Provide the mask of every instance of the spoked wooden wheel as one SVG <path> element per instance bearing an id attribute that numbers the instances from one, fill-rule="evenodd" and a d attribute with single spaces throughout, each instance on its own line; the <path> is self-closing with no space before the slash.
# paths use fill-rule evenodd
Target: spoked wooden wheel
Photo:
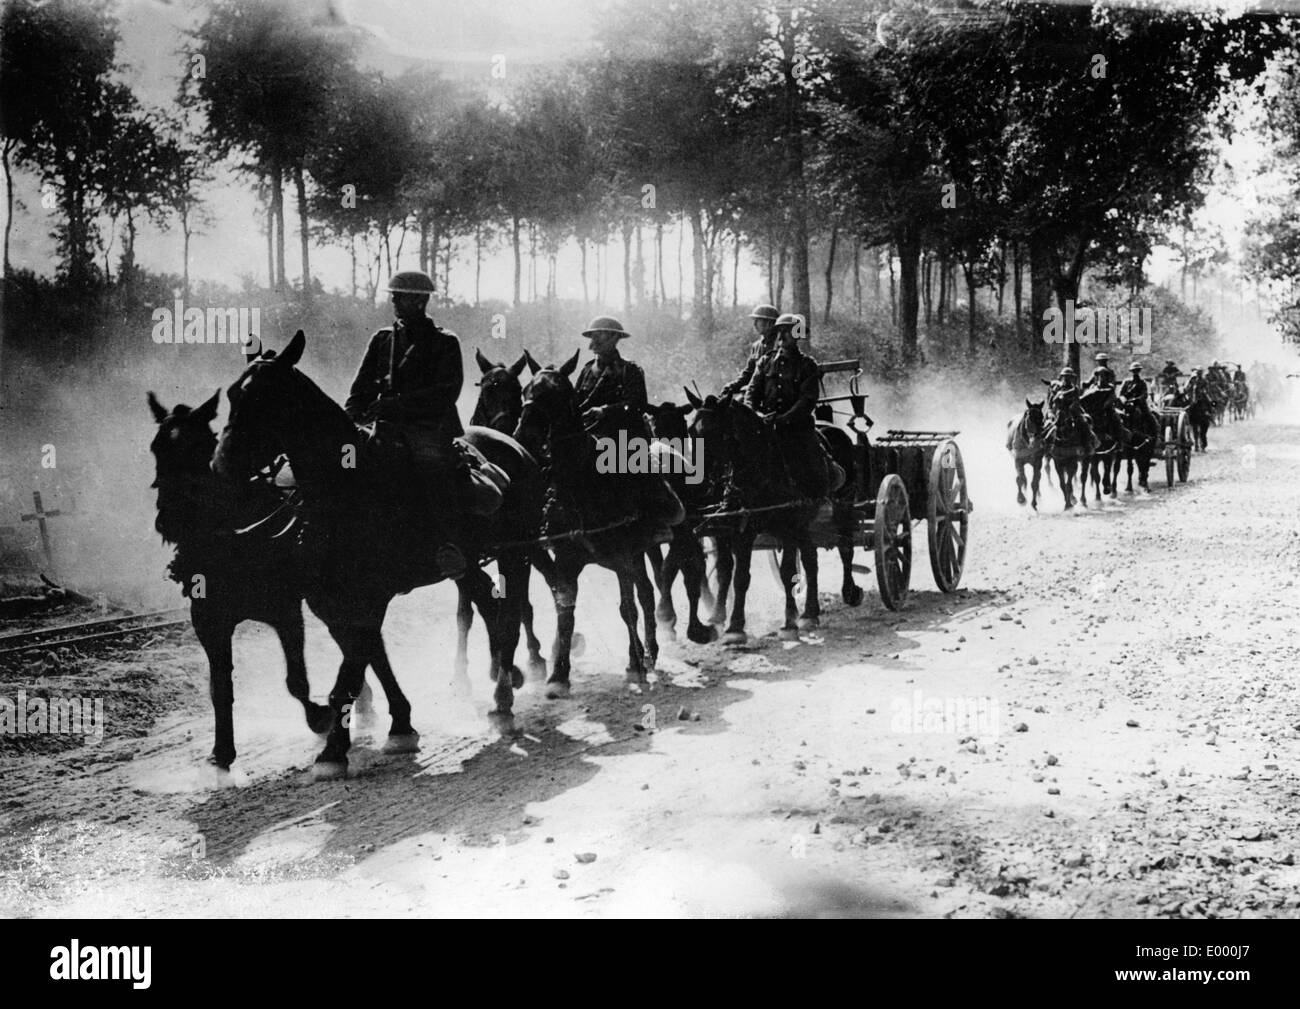
<path id="1" fill-rule="evenodd" d="M 1165 429 L 1163 443 L 1163 452 L 1166 470 L 1167 488 L 1173 488 L 1175 477 L 1176 454 L 1178 450 L 1175 432 L 1175 422 L 1167 419 L 1164 423 Z"/>
<path id="2" fill-rule="evenodd" d="M 889 610 L 897 610 L 904 602 L 909 588 L 912 551 L 912 525 L 906 490 L 898 474 L 888 474 L 882 482 L 877 493 L 873 532 L 877 579 L 882 602 Z"/>
<path id="3" fill-rule="evenodd" d="M 970 506 L 962 457 L 955 441 L 947 440 L 939 446 L 933 457 L 930 469 L 927 511 L 927 529 L 930 563 L 936 584 L 946 594 L 956 590 L 963 571 L 968 531 Z"/>
<path id="4" fill-rule="evenodd" d="M 1179 418 L 1177 441 L 1177 467 L 1178 479 L 1180 483 L 1185 483 L 1188 479 L 1194 442 L 1194 437 L 1191 424 L 1186 414 Z"/>

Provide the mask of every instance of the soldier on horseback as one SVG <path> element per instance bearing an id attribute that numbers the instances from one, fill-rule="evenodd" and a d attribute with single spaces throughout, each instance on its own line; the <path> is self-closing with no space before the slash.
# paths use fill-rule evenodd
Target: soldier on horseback
<path id="1" fill-rule="evenodd" d="M 776 308 L 767 304 L 757 305 L 749 317 L 753 320 L 753 329 L 759 336 L 751 345 L 748 358 L 738 377 L 722 389 L 720 395 L 725 397 L 744 393 L 760 360 L 773 350 L 775 342 L 775 324 L 779 314 Z"/>
<path id="2" fill-rule="evenodd" d="M 1157 379 L 1161 397 L 1178 392 L 1178 378 L 1185 377 L 1173 360 L 1166 360 L 1164 368 L 1158 374 Z"/>
<path id="3" fill-rule="evenodd" d="M 801 318 L 787 312 L 777 319 L 774 326 L 775 347 L 757 363 L 744 395 L 744 404 L 769 421 L 788 473 L 796 489 L 808 498 L 821 499 L 829 493 L 831 479 L 827 457 L 816 432 L 814 413 L 820 392 L 820 372 L 816 361 L 801 351 L 798 341 L 805 336 Z"/>
<path id="4" fill-rule="evenodd" d="M 1125 403 L 1136 403 L 1138 409 L 1148 416 L 1152 413 L 1148 399 L 1149 391 L 1147 384 L 1141 376 L 1142 365 L 1137 362 L 1132 362 L 1129 367 L 1130 376 L 1121 386 L 1119 392 L 1120 399 Z"/>
<path id="5" fill-rule="evenodd" d="M 1108 388 L 1116 385 L 1116 376 L 1109 366 L 1109 355 L 1105 352 L 1096 354 L 1097 367 L 1084 385 L 1084 390 L 1094 387 L 1099 388 Z"/>
<path id="6" fill-rule="evenodd" d="M 1101 444 L 1093 429 L 1091 421 L 1079 400 L 1080 389 L 1077 384 L 1077 375 L 1073 368 L 1067 365 L 1061 369 L 1057 381 L 1050 383 L 1049 402 L 1053 412 L 1053 423 L 1049 425 L 1049 429 L 1055 429 L 1055 418 L 1063 412 L 1068 412 L 1087 434 L 1093 452 Z"/>
<path id="7" fill-rule="evenodd" d="M 584 366 L 574 386 L 585 428 L 597 436 L 616 437 L 623 431 L 628 438 L 641 438 L 647 446 L 653 438 L 646 417 L 648 405 L 644 372 L 638 365 L 622 357 L 618 349 L 618 342 L 631 336 L 616 318 L 603 316 L 593 319 L 582 335 L 590 340 L 590 349 L 595 357 Z M 656 524 L 655 539 L 660 542 L 672 540 L 671 525 L 680 510 L 680 504 L 666 482 L 657 474 L 647 474 L 637 479 L 642 491 L 642 502 Z"/>
<path id="8" fill-rule="evenodd" d="M 425 311 L 435 285 L 430 277 L 421 271 L 403 271 L 391 276 L 388 288 L 396 317 L 393 325 L 372 335 L 346 401 L 345 411 L 355 424 L 376 424 L 374 438 L 381 444 L 385 439 L 381 424 L 403 445 L 415 474 L 417 487 L 430 514 L 438 516 L 436 563 L 446 577 L 459 578 L 466 571 L 466 560 L 459 547 L 461 501 L 447 489 L 458 485 L 468 465 L 452 442 L 464 432 L 456 407 L 463 383 L 463 367 L 458 336 L 437 326 Z"/>

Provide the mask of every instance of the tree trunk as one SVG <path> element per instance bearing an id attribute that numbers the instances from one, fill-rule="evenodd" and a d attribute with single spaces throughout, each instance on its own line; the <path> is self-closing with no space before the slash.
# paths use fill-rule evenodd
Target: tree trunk
<path id="1" fill-rule="evenodd" d="M 529 222 L 529 268 L 528 272 L 529 294 L 529 301 L 533 303 L 537 302 L 537 246 L 536 227 L 535 223 Z"/>
<path id="2" fill-rule="evenodd" d="M 888 259 L 887 265 L 892 272 L 892 249 L 886 244 L 878 249 L 875 258 L 875 264 L 871 267 L 872 285 L 872 297 L 874 302 L 878 303 L 881 296 L 880 281 L 881 265 L 880 261 L 883 257 Z"/>
<path id="3" fill-rule="evenodd" d="M 931 325 L 932 319 L 933 295 L 933 263 L 928 249 L 923 255 L 921 263 L 922 279 L 922 297 L 924 305 L 924 320 L 927 328 Z"/>
<path id="4" fill-rule="evenodd" d="M 896 288 L 896 281 L 894 265 L 895 250 L 892 244 L 888 249 L 889 284 L 891 315 L 891 324 L 897 327 L 898 323 Z"/>
<path id="5" fill-rule="evenodd" d="M 1022 314 L 1022 275 L 1023 271 L 1022 248 L 1019 241 L 1013 240 L 1012 245 L 1012 274 L 1014 307 L 1015 317 L 1015 332 L 1018 347 L 1025 347 L 1023 319 Z"/>
<path id="6" fill-rule="evenodd" d="M 476 308 L 480 307 L 481 293 L 482 240 L 482 229 L 481 225 L 476 224 L 475 231 L 475 298 L 474 303 Z"/>
<path id="7" fill-rule="evenodd" d="M 779 250 L 777 268 L 777 278 L 773 304 L 779 313 L 782 309 L 786 273 L 787 253 L 787 247 L 783 239 Z"/>
<path id="8" fill-rule="evenodd" d="M 738 285 L 739 269 L 741 249 L 741 236 L 737 233 L 734 237 L 733 262 L 733 291 L 732 308 L 736 310 L 739 306 L 738 295 Z"/>
<path id="9" fill-rule="evenodd" d="M 7 278 L 11 272 L 10 249 L 14 202 L 12 173 L 10 163 L 10 153 L 16 145 L 16 141 L 6 137 L 0 147 L 0 163 L 3 167 L 6 187 L 7 210 L 4 237 L 3 260 L 3 276 Z"/>
<path id="10" fill-rule="evenodd" d="M 857 318 L 861 319 L 863 314 L 861 264 L 861 256 L 862 242 L 861 238 L 855 238 L 854 247 L 854 291 L 856 314 Z"/>
<path id="11" fill-rule="evenodd" d="M 522 261 L 521 254 L 520 231 L 520 219 L 518 215 L 513 215 L 511 219 L 512 223 L 512 242 L 514 257 L 513 304 L 516 309 L 520 306 Z"/>
<path id="12" fill-rule="evenodd" d="M 949 268 L 947 254 L 941 252 L 938 265 L 939 283 L 938 301 L 936 308 L 936 321 L 940 327 L 944 324 L 946 311 L 948 304 L 949 289 L 948 285 L 949 277 Z"/>
<path id="13" fill-rule="evenodd" d="M 588 280 L 588 264 L 587 241 L 585 238 L 579 238 L 579 243 L 581 258 L 581 272 L 584 307 L 590 304 Z"/>
<path id="14" fill-rule="evenodd" d="M 276 163 L 272 167 L 272 199 L 275 222 L 276 278 L 275 284 L 277 291 L 283 293 L 287 285 L 285 261 L 285 233 L 283 187 L 283 172 L 280 164 Z"/>
<path id="15" fill-rule="evenodd" d="M 663 264 L 663 227 L 660 222 L 656 227 L 656 265 L 658 292 L 657 305 L 661 307 L 667 305 L 666 286 Z"/>
<path id="16" fill-rule="evenodd" d="M 1030 315 L 1028 328 L 1031 347 L 1036 345 L 1046 319 L 1046 314 L 1049 308 L 1054 307 L 1054 301 L 1050 252 L 1046 242 L 1041 236 L 1031 235 L 1029 239 L 1030 271 Z"/>
<path id="17" fill-rule="evenodd" d="M 351 297 L 354 301 L 357 296 L 357 265 L 356 242 L 356 236 L 354 233 L 350 238 L 349 248 L 351 268 Z"/>
<path id="18" fill-rule="evenodd" d="M 826 290 L 826 298 L 823 323 L 828 325 L 830 320 L 833 296 L 833 274 L 838 236 L 838 225 L 833 223 L 831 233 L 825 274 Z"/>
<path id="19" fill-rule="evenodd" d="M 712 263 L 708 260 L 711 250 L 706 246 L 702 215 L 707 212 L 702 208 L 696 208 L 691 214 L 691 224 L 693 243 L 694 289 L 693 312 L 696 334 L 699 339 L 706 340 L 711 336 L 713 327 L 712 320 L 713 313 L 712 296 Z"/>
<path id="20" fill-rule="evenodd" d="M 189 261 L 189 252 L 191 236 L 191 231 L 188 220 L 188 214 L 183 214 L 181 220 L 183 235 L 183 299 L 188 301 L 190 292 Z"/>
<path id="21" fill-rule="evenodd" d="M 912 228 L 905 227 L 899 231 L 896 241 L 900 264 L 899 293 L 899 325 L 903 359 L 909 362 L 915 360 L 917 351 L 918 301 L 918 272 L 920 256 L 920 240 Z"/>
<path id="22" fill-rule="evenodd" d="M 642 224 L 639 220 L 635 227 L 635 245 L 636 251 L 634 273 L 634 286 L 637 305 L 643 305 L 646 299 L 645 278 L 645 263 L 643 253 L 643 235 Z"/>
<path id="23" fill-rule="evenodd" d="M 962 268 L 965 278 L 968 297 L 968 343 L 970 352 L 974 353 L 976 346 L 976 326 L 975 271 L 973 266 L 967 267 L 964 263 Z"/>
<path id="24" fill-rule="evenodd" d="M 274 212 L 273 197 L 268 189 L 267 196 L 266 237 L 267 241 L 268 271 L 268 289 L 274 289 L 276 285 L 276 278 L 274 248 Z"/>
<path id="25" fill-rule="evenodd" d="M 294 178 L 297 194 L 302 272 L 303 298 L 305 302 L 310 302 L 312 298 L 311 277 L 309 259 L 309 219 L 304 177 L 301 162 L 294 165 Z"/>
<path id="26" fill-rule="evenodd" d="M 625 221 L 622 226 L 623 252 L 623 259 L 624 311 L 629 310 L 632 304 L 632 267 L 631 263 L 632 245 L 632 240 L 634 236 L 634 226 L 629 222 Z"/>

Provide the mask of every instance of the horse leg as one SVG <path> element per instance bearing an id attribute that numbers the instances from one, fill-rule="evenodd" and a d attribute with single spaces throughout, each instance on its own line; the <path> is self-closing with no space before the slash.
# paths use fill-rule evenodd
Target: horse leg
<path id="1" fill-rule="evenodd" d="M 678 573 L 682 566 L 681 552 L 684 545 L 683 537 L 675 534 L 672 542 L 668 545 L 667 556 L 659 566 L 654 568 L 659 598 L 655 614 L 660 631 L 670 640 L 675 638 L 675 625 L 677 617 L 672 598 L 672 589 Z M 654 550 L 658 550 L 657 543 Z"/>
<path id="2" fill-rule="evenodd" d="M 712 605 L 710 617 L 708 622 L 716 627 L 720 627 L 726 624 L 728 616 L 728 598 L 733 588 L 735 564 L 735 539 L 731 536 L 719 536 L 714 538 L 717 560 L 716 571 L 718 583 L 717 594 Z"/>
<path id="3" fill-rule="evenodd" d="M 654 587 L 646 573 L 644 565 L 638 561 L 632 567 L 631 577 L 643 618 L 644 630 L 644 649 L 642 675 L 643 682 L 648 671 L 654 669 L 658 658 L 658 647 L 656 631 L 656 619 Z"/>
<path id="4" fill-rule="evenodd" d="M 556 611 L 557 628 L 552 647 L 551 670 L 547 683 L 546 695 L 549 700 L 570 697 L 570 655 L 574 630 L 574 613 L 578 591 L 578 577 L 583 563 L 562 547 L 557 552 L 555 571 L 555 580 L 552 587 Z"/>
<path id="5" fill-rule="evenodd" d="M 723 638 L 724 643 L 742 643 L 746 640 L 745 623 L 745 602 L 751 578 L 751 565 L 754 534 L 747 529 L 732 539 L 734 554 L 734 566 L 731 579 L 734 596 L 728 629 Z"/>
<path id="6" fill-rule="evenodd" d="M 207 763 L 227 772 L 236 756 L 233 732 L 233 664 L 232 641 L 235 625 L 233 620 L 207 613 L 208 606 L 201 608 L 192 606 L 192 622 L 197 636 L 204 649 L 209 665 L 210 695 L 214 711 L 214 746 Z"/>
<path id="7" fill-rule="evenodd" d="M 513 662 L 519 639 L 522 607 L 526 602 L 529 577 L 529 564 L 525 557 L 511 555 L 498 558 L 498 568 L 502 575 L 505 587 L 504 598 L 494 600 L 498 623 L 496 634 L 499 650 L 501 671 L 497 678 L 494 693 L 494 707 L 488 714 L 497 731 L 505 735 L 514 734 L 513 703 L 514 691 L 523 688 L 525 677 Z"/>
<path id="8" fill-rule="evenodd" d="M 1040 483 L 1042 472 L 1042 457 L 1040 456 L 1031 461 L 1032 476 L 1031 491 L 1031 507 L 1036 513 L 1040 489 Z"/>
<path id="9" fill-rule="evenodd" d="M 381 751 L 387 754 L 394 754 L 418 752 L 419 735 L 410 723 L 411 705 L 399 686 L 384 644 L 381 625 L 372 629 L 364 629 L 364 640 L 370 655 L 370 664 L 386 696 L 391 720 L 389 733 Z"/>
<path id="10" fill-rule="evenodd" d="M 641 684 L 646 682 L 644 662 L 644 651 L 637 627 L 637 609 L 633 573 L 626 567 L 620 566 L 617 570 L 620 597 L 619 612 L 628 634 L 628 664 L 625 671 L 625 685 L 631 693 L 641 693 Z M 639 554 L 636 559 L 636 563 L 640 563 Z"/>
<path id="11" fill-rule="evenodd" d="M 522 629 L 525 636 L 528 657 L 527 662 L 529 674 L 535 677 L 544 677 L 546 673 L 546 663 L 541 654 L 541 645 L 534 628 L 534 611 L 530 599 L 530 582 L 533 565 L 526 557 L 522 562 L 522 570 L 520 576 L 522 583 L 521 594 L 517 601 Z M 509 580 L 507 576 L 507 592 L 510 593 Z"/>
<path id="12" fill-rule="evenodd" d="M 332 721 L 325 748 L 317 758 L 313 770 L 313 779 L 318 780 L 338 779 L 346 776 L 348 764 L 348 752 L 351 746 L 350 729 L 354 703 L 364 681 L 365 670 L 373 658 L 369 646 L 373 641 L 370 627 L 334 625 L 328 629 L 344 655 L 329 699 Z"/>
<path id="13" fill-rule="evenodd" d="M 798 558 L 797 553 L 797 541 L 792 537 L 782 540 L 779 570 L 784 594 L 784 623 L 779 635 L 782 640 L 798 640 L 797 620 L 798 614 L 797 603 L 794 594 L 794 589 L 797 579 Z"/>
<path id="14" fill-rule="evenodd" d="M 848 536 L 842 536 L 836 546 L 842 563 L 842 579 L 841 598 L 848 605 L 854 607 L 859 606 L 862 602 L 865 594 L 863 589 L 857 585 L 853 576 L 853 561 L 855 549 L 852 538 Z"/>
<path id="15" fill-rule="evenodd" d="M 699 644 L 711 643 L 717 639 L 718 631 L 715 626 L 701 621 L 698 612 L 703 587 L 707 579 L 707 566 L 703 549 L 698 539 L 692 537 L 683 548 L 682 571 L 689 607 L 689 612 L 687 636 L 690 641 Z"/>
<path id="16" fill-rule="evenodd" d="M 819 561 L 816 547 L 805 529 L 801 534 L 799 542 L 799 551 L 805 578 L 805 599 L 803 615 L 798 622 L 799 630 L 810 630 L 820 626 L 819 576 Z"/>
<path id="17" fill-rule="evenodd" d="M 331 719 L 329 707 L 311 702 L 309 695 L 309 684 L 304 654 L 304 630 L 300 605 L 272 624 L 280 641 L 286 662 L 286 685 L 290 695 L 301 702 L 309 729 L 314 733 L 322 734 L 328 731 Z"/>
<path id="18" fill-rule="evenodd" d="M 1024 491 L 1027 483 L 1024 468 L 1025 464 L 1023 460 L 1017 458 L 1013 461 L 1016 472 L 1017 498 L 1017 503 L 1021 505 L 1025 504 L 1026 500 Z"/>

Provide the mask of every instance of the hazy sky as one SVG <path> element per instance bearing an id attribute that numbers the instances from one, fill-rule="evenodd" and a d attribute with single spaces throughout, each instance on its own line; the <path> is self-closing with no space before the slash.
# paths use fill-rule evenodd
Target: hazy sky
<path id="1" fill-rule="evenodd" d="M 595 0 L 302 0 L 301 4 L 327 23 L 347 22 L 364 30 L 370 40 L 361 61 L 392 74 L 423 61 L 455 75 L 488 77 L 493 56 L 504 53 L 508 66 L 550 62 L 576 54 L 587 44 Z M 187 27 L 202 17 L 202 3 L 125 0 L 119 6 L 122 39 L 118 55 L 128 69 L 128 82 L 146 104 L 169 105 L 186 64 L 181 55 Z M 245 274 L 266 282 L 266 247 L 253 194 L 244 181 L 224 170 L 207 198 L 216 223 L 191 243 L 191 275 L 236 285 Z M 1244 122 L 1245 130 L 1226 150 L 1233 172 L 1221 175 L 1203 216 L 1223 229 L 1228 251 L 1236 256 L 1244 224 L 1262 187 L 1269 184 L 1261 172 L 1263 149 L 1252 109 Z M 24 208 L 17 210 L 10 257 L 17 265 L 51 271 L 54 247 L 35 178 L 20 174 L 15 191 Z M 180 232 L 162 233 L 146 228 L 137 244 L 137 257 L 146 268 L 180 273 Z M 351 267 L 344 249 L 313 247 L 313 272 L 329 288 L 346 288 Z M 507 249 L 484 262 L 483 297 L 509 297 L 513 267 Z M 452 296 L 473 298 L 473 251 L 465 241 L 452 268 Z M 559 263 L 560 297 L 582 296 L 577 248 L 566 250 Z M 741 298 L 749 301 L 763 294 L 763 275 L 742 257 Z M 298 221 L 289 200 L 286 239 L 289 274 L 300 276 L 297 248 Z M 671 294 L 675 284 L 675 234 L 665 240 L 665 269 Z M 1152 259 L 1152 279 L 1162 280 L 1174 267 L 1165 249 Z M 621 242 L 611 245 L 612 276 L 621 279 Z M 408 240 L 402 265 L 414 266 L 415 236 Z M 608 299 L 615 302 L 622 296 L 620 279 L 609 285 Z M 545 263 L 538 262 L 539 286 L 545 283 Z M 111 254 L 114 268 L 120 248 Z M 594 284 L 594 260 L 589 274 Z"/>

